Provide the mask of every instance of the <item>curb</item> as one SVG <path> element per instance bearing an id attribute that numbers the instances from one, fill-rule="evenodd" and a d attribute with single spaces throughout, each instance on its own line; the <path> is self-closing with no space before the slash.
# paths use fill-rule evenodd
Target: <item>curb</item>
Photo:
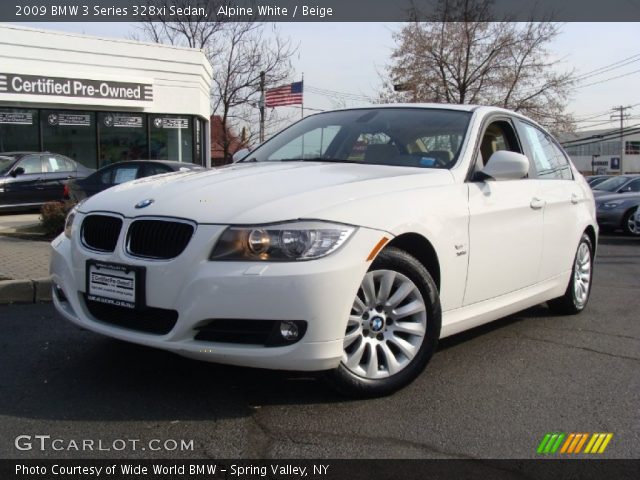
<path id="1" fill-rule="evenodd" d="M 51 287 L 52 283 L 50 277 L 31 280 L 6 280 L 0 281 L 0 305 L 16 303 L 26 303 L 47 302 L 51 302 Z"/>

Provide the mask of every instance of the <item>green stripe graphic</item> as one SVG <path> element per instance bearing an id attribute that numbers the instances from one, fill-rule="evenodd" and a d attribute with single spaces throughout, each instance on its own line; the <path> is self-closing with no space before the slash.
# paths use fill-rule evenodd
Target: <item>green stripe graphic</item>
<path id="1" fill-rule="evenodd" d="M 546 454 L 550 453 L 552 447 L 558 435 L 557 433 L 553 433 L 549 441 L 547 443 L 544 449 L 543 453 Z"/>
<path id="2" fill-rule="evenodd" d="M 551 437 L 551 433 L 547 433 L 544 437 L 539 446 L 537 450 L 538 455 L 539 454 L 542 454 L 545 446 Z"/>
<path id="3" fill-rule="evenodd" d="M 556 452 L 560 446 L 565 437 L 565 435 L 564 433 L 560 433 L 558 437 L 556 442 L 552 448 L 550 452 L 551 453 L 556 453 Z"/>

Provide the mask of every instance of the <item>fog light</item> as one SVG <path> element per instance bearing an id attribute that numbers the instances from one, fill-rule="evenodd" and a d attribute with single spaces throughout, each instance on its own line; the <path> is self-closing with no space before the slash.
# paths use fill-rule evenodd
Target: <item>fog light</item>
<path id="1" fill-rule="evenodd" d="M 280 323 L 280 333 L 283 338 L 288 341 L 292 341 L 296 340 L 299 334 L 298 326 L 294 322 L 288 321 L 284 321 Z"/>
<path id="2" fill-rule="evenodd" d="M 63 290 L 59 285 L 54 283 L 54 291 L 57 297 L 60 302 L 68 302 L 68 300 Z"/>

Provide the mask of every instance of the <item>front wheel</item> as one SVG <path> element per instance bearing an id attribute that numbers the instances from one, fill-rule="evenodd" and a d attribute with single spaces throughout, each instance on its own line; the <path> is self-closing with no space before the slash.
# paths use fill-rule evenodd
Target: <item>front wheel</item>
<path id="1" fill-rule="evenodd" d="M 327 373 L 328 379 L 338 391 L 350 396 L 370 397 L 390 394 L 408 384 L 422 372 L 437 347 L 441 324 L 441 311 L 437 287 L 431 276 L 422 264 L 412 256 L 401 250 L 390 247 L 379 254 L 364 277 L 354 299 L 345 334 L 343 356 L 340 367 Z"/>
<path id="2" fill-rule="evenodd" d="M 635 219 L 635 214 L 637 210 L 637 207 L 627 212 L 623 220 L 622 225 L 623 231 L 628 235 L 636 236 L 640 236 L 640 230 L 636 224 Z"/>
<path id="3" fill-rule="evenodd" d="M 593 272 L 593 245 L 588 235 L 584 233 L 581 238 L 576 253 L 570 282 L 563 296 L 547 302 L 551 310 L 557 313 L 564 314 L 576 314 L 581 312 L 586 307 L 591 291 Z"/>

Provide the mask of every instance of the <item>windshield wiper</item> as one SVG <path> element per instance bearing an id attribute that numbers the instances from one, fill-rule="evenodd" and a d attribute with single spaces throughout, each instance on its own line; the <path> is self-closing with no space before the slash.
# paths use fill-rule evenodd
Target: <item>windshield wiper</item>
<path id="1" fill-rule="evenodd" d="M 322 162 L 345 163 L 362 163 L 364 162 L 353 160 L 343 159 L 323 157 L 315 157 L 311 158 L 299 158 L 283 159 L 279 161 L 286 162 L 291 162 L 295 161 L 304 162 Z"/>

